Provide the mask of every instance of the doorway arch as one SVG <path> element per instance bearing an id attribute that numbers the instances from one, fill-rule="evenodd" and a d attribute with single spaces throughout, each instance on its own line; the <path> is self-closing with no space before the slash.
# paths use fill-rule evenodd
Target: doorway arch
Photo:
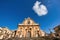
<path id="1" fill-rule="evenodd" d="M 28 31 L 26 37 L 31 37 L 31 31 Z"/>

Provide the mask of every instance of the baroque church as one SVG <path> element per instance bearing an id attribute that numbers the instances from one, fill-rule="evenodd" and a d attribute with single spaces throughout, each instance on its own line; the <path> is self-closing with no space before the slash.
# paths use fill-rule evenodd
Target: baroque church
<path id="1" fill-rule="evenodd" d="M 45 36 L 45 32 L 42 31 L 39 26 L 40 26 L 40 25 L 36 23 L 29 17 L 27 18 L 25 18 L 23 22 L 20 24 L 18 24 L 18 29 L 16 31 L 16 36 L 21 37 L 19 38 L 24 37 L 38 37 Z"/>

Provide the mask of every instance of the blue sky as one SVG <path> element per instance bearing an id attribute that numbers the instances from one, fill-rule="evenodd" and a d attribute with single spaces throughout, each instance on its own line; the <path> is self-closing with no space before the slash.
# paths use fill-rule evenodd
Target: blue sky
<path id="1" fill-rule="evenodd" d="M 24 19 L 24 18 L 31 17 L 35 22 L 40 24 L 40 28 L 44 31 L 47 31 L 45 32 L 49 33 L 49 29 L 48 31 L 49 28 L 52 29 L 56 26 L 60 24 L 60 0 L 0 0 L 0 26 L 3 26 L 1 27 L 6 26 L 10 29 L 13 30 L 17 29 L 18 25 L 18 23 L 22 23 Z M 42 3 L 40 4 L 44 4 L 47 8 L 48 12 L 47 14 L 42 16 L 38 16 L 33 10 L 32 8 L 34 4 L 36 1 L 40 1 Z"/>

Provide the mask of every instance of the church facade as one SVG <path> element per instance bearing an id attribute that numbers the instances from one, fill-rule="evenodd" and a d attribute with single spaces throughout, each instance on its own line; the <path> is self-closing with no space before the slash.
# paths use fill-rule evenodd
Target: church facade
<path id="1" fill-rule="evenodd" d="M 16 36 L 21 37 L 19 38 L 24 37 L 34 37 L 45 36 L 45 33 L 40 29 L 39 24 L 35 23 L 29 16 L 28 18 L 24 18 L 26 19 L 21 23 L 23 24 L 18 24 L 18 28 L 16 32 Z"/>

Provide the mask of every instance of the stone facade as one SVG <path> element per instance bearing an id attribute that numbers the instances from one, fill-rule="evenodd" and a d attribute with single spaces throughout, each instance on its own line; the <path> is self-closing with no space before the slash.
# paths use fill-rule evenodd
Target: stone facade
<path id="1" fill-rule="evenodd" d="M 60 38 L 60 25 L 59 25 L 54 28 L 55 32 L 55 36 Z"/>
<path id="2" fill-rule="evenodd" d="M 39 24 L 35 23 L 32 19 L 28 17 L 27 19 L 26 17 L 22 24 L 18 24 L 18 28 L 16 32 L 16 36 L 21 37 L 19 38 L 24 37 L 34 37 L 45 36 L 45 33 L 41 30 L 40 29 Z"/>
<path id="3" fill-rule="evenodd" d="M 59 25 L 54 28 L 54 32 L 50 33 L 49 36 L 51 37 L 60 38 L 60 25 Z"/>
<path id="4" fill-rule="evenodd" d="M 12 31 L 5 27 L 1 28 L 0 26 L 0 39 L 4 39 L 3 38 L 7 39 L 11 37 L 12 37 Z"/>

